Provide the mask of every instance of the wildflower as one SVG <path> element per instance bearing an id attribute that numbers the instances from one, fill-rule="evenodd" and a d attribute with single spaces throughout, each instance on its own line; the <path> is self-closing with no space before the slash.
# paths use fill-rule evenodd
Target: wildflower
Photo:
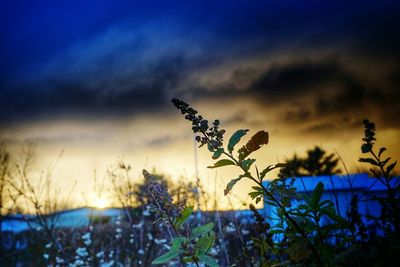
<path id="1" fill-rule="evenodd" d="M 361 150 L 362 148 L 362 153 L 367 153 L 371 151 L 374 144 L 375 139 L 376 141 L 375 134 L 376 129 L 374 123 L 369 121 L 369 120 L 364 119 L 363 122 L 365 130 L 364 133 L 364 138 L 362 139 L 365 143 L 362 145 Z"/>
<path id="2" fill-rule="evenodd" d="M 225 227 L 226 232 L 228 233 L 232 233 L 236 231 L 235 225 L 231 222 Z"/>
<path id="3" fill-rule="evenodd" d="M 147 236 L 149 240 L 153 240 L 153 237 L 151 233 L 148 233 Z"/>
<path id="4" fill-rule="evenodd" d="M 104 253 L 105 252 L 101 251 L 96 254 L 96 258 L 100 258 L 99 259 L 104 257 Z"/>
<path id="5" fill-rule="evenodd" d="M 83 248 L 79 247 L 76 251 L 76 252 L 80 257 L 84 257 L 88 256 L 88 252 L 86 248 L 84 246 Z"/>
<path id="6" fill-rule="evenodd" d="M 156 244 L 162 244 L 167 242 L 167 240 L 165 239 L 156 239 L 154 240 Z"/>
<path id="7" fill-rule="evenodd" d="M 112 259 L 110 262 L 103 263 L 102 262 L 101 267 L 110 267 L 114 266 L 114 262 Z"/>
<path id="8" fill-rule="evenodd" d="M 241 233 L 244 235 L 247 235 L 251 232 L 249 230 L 245 229 L 241 229 Z"/>
<path id="9" fill-rule="evenodd" d="M 147 189 L 154 200 L 154 201 L 165 208 L 172 206 L 172 198 L 168 192 L 167 188 L 166 188 L 161 184 L 157 182 L 153 176 L 149 174 L 146 170 L 143 170 L 143 174 L 146 179 L 147 183 Z"/>
<path id="10" fill-rule="evenodd" d="M 61 264 L 65 262 L 62 258 L 58 257 L 56 257 L 56 262 L 57 264 Z"/>
<path id="11" fill-rule="evenodd" d="M 133 224 L 132 227 L 135 228 L 140 228 L 138 229 L 142 228 L 143 224 L 143 221 L 137 224 Z"/>
<path id="12" fill-rule="evenodd" d="M 49 259 L 49 254 L 43 254 L 43 256 L 46 260 Z"/>
<path id="13" fill-rule="evenodd" d="M 142 255 L 144 254 L 144 250 L 143 249 L 139 249 L 138 253 Z"/>
<path id="14" fill-rule="evenodd" d="M 109 257 L 112 258 L 114 253 L 114 251 L 110 251 L 109 253 Z"/>
<path id="15" fill-rule="evenodd" d="M 92 243 L 91 238 L 90 232 L 89 232 L 85 233 L 85 234 L 81 236 L 82 240 L 84 240 L 84 244 L 87 246 L 88 246 Z"/>
<path id="16" fill-rule="evenodd" d="M 84 265 L 84 261 L 77 259 L 74 263 L 75 266 L 79 266 Z"/>
<path id="17" fill-rule="evenodd" d="M 116 228 L 116 232 L 115 237 L 116 239 L 120 239 L 122 236 L 121 232 L 122 234 L 122 229 L 118 228 Z"/>
<path id="18" fill-rule="evenodd" d="M 146 207 L 146 208 L 143 212 L 143 216 L 145 216 L 146 217 L 151 215 L 150 212 L 149 208 L 151 207 L 147 206 Z"/>
<path id="19" fill-rule="evenodd" d="M 183 115 L 185 115 L 185 119 L 186 119 L 192 122 L 192 129 L 194 133 L 200 133 L 204 136 L 196 136 L 196 141 L 202 146 L 206 144 L 213 150 L 220 148 L 223 144 L 223 135 L 225 132 L 225 130 L 219 130 L 219 124 L 220 124 L 219 120 L 215 120 L 212 127 L 209 127 L 208 121 L 204 119 L 201 115 L 197 115 L 198 112 L 192 108 L 185 102 L 177 99 L 173 99 L 172 101 L 176 108 L 180 110 Z"/>
<path id="20" fill-rule="evenodd" d="M 250 240 L 246 242 L 246 245 L 248 249 L 252 249 L 254 244 L 254 241 L 252 240 Z"/>
<path id="21" fill-rule="evenodd" d="M 210 251 L 210 255 L 215 256 L 217 256 L 219 253 L 219 247 L 217 246 L 215 247 L 213 247 Z"/>
<path id="22" fill-rule="evenodd" d="M 83 234 L 81 238 L 84 240 L 90 239 L 90 232 L 85 233 L 84 236 Z"/>
<path id="23" fill-rule="evenodd" d="M 49 243 L 45 245 L 45 248 L 48 249 L 51 247 L 51 243 Z"/>

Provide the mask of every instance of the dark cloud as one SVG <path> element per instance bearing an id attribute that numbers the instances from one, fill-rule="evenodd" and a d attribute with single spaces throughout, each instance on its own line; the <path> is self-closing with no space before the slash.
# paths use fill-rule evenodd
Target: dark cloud
<path id="1" fill-rule="evenodd" d="M 326 60 L 319 60 L 315 62 L 293 62 L 282 65 L 274 65 L 268 69 L 255 80 L 249 89 L 263 96 L 268 98 L 270 97 L 275 98 L 277 97 L 286 98 L 303 94 L 315 91 L 316 88 L 321 88 L 339 82 L 347 82 L 351 77 L 347 72 L 343 70 L 337 62 L 328 59 Z"/>
<path id="2" fill-rule="evenodd" d="M 157 111 L 169 103 L 171 92 L 178 83 L 182 66 L 180 57 L 166 60 L 147 67 L 147 72 L 139 74 L 129 73 L 116 79 L 108 80 L 108 76 L 99 76 L 96 80 L 74 79 L 54 79 L 20 88 L 13 88 L 0 90 L 0 98 L 2 102 L 0 106 L 0 121 L 11 122 L 24 120 L 51 119 L 59 117 L 89 117 L 93 118 L 104 117 L 128 116 L 136 113 Z"/>
<path id="3" fill-rule="evenodd" d="M 368 79 L 364 79 L 357 73 L 346 69 L 343 63 L 335 62 L 328 59 L 324 61 L 287 64 L 282 66 L 274 66 L 261 75 L 252 86 L 250 90 L 260 97 L 274 103 L 286 103 L 287 108 L 283 118 L 288 123 L 302 123 L 312 121 L 324 121 L 311 129 L 328 129 L 332 127 L 332 119 L 335 118 L 335 122 L 341 119 L 344 127 L 354 126 L 354 121 L 360 121 L 367 116 L 383 123 L 387 127 L 400 126 L 400 118 L 394 115 L 399 112 L 399 92 L 392 80 L 386 80 L 378 75 L 376 84 L 372 84 Z M 370 73 L 371 77 L 376 74 Z M 342 120 L 344 115 L 346 119 Z"/>

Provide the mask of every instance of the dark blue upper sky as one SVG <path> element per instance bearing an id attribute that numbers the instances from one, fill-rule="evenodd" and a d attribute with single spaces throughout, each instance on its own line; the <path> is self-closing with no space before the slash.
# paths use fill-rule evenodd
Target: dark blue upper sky
<path id="1" fill-rule="evenodd" d="M 107 114 L 128 115 L 141 111 L 150 102 L 158 103 L 161 109 L 171 96 L 196 97 L 219 97 L 227 89 L 233 97 L 245 93 L 249 95 L 274 95 L 282 99 L 293 97 L 300 88 L 306 88 L 311 97 L 320 83 L 345 84 L 342 94 L 345 101 L 351 102 L 352 94 L 370 95 L 376 93 L 384 100 L 386 95 L 397 96 L 394 89 L 399 83 L 397 76 L 399 69 L 399 1 L 250 1 L 111 1 L 99 1 L 3 1 L 0 5 L 0 93 L 1 99 L 0 120 L 9 123 L 77 114 L 102 116 Z M 376 74 L 375 83 L 363 80 L 362 75 L 374 69 L 378 65 L 387 72 Z M 235 88 L 238 79 L 245 82 L 244 88 Z M 215 75 L 216 68 L 225 73 L 226 77 Z M 291 83 L 296 83 L 296 89 L 292 89 Z"/>

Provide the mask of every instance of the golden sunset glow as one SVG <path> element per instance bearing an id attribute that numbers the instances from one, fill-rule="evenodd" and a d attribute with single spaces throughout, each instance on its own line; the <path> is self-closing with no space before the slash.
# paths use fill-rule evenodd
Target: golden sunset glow
<path id="1" fill-rule="evenodd" d="M 283 161 L 295 155 L 303 156 L 309 148 L 320 146 L 329 153 L 338 152 L 350 172 L 359 172 L 363 131 L 362 119 L 368 119 L 376 123 L 378 144 L 387 147 L 392 159 L 400 159 L 400 126 L 399 105 L 400 93 L 398 40 L 400 24 L 397 5 L 382 4 L 344 5 L 325 2 L 317 7 L 297 1 L 286 4 L 275 1 L 261 1 L 226 4 L 163 2 L 153 6 L 145 1 L 126 1 L 122 3 L 88 4 L 92 8 L 82 8 L 74 4 L 61 5 L 55 0 L 51 8 L 2 8 L 7 15 L 1 25 L 6 28 L 0 51 L 4 53 L 0 62 L 0 142 L 4 142 L 16 157 L 26 140 L 37 145 L 33 168 L 39 173 L 56 162 L 52 174 L 53 185 L 63 189 L 60 194 L 70 194 L 70 200 L 77 206 L 89 205 L 102 208 L 112 205 L 111 200 L 101 196 L 91 196 L 95 186 L 112 187 L 109 171 L 122 159 L 132 166 L 130 177 L 133 181 L 141 181 L 143 169 L 154 169 L 176 181 L 180 176 L 194 182 L 197 170 L 204 189 L 211 195 L 222 196 L 227 182 L 238 174 L 233 167 L 218 170 L 206 168 L 214 163 L 207 149 L 198 149 L 195 157 L 191 125 L 170 102 L 173 97 L 184 100 L 210 121 L 219 119 L 225 132 L 225 143 L 237 129 L 250 129 L 249 135 L 260 130 L 269 131 L 269 144 L 255 154 L 258 169 Z M 229 208 L 230 202 L 241 208 L 241 200 L 245 200 L 251 184 L 242 181 L 230 200 L 221 196 L 217 203 L 223 208 Z M 63 10 L 62 17 L 54 16 L 51 10 Z M 93 180 L 94 171 L 98 177 L 96 185 Z"/>
<path id="2" fill-rule="evenodd" d="M 105 198 L 105 197 L 94 194 L 93 194 L 90 201 L 89 206 L 94 207 L 98 209 L 103 209 L 109 207 L 110 207 L 110 203 L 109 199 Z"/>

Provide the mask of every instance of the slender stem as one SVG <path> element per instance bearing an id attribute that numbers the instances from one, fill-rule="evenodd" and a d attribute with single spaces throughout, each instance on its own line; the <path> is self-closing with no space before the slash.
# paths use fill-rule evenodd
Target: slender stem
<path id="1" fill-rule="evenodd" d="M 376 160 L 378 162 L 379 168 L 382 173 L 383 177 L 385 180 L 385 184 L 388 190 L 388 199 L 389 203 L 391 206 L 393 214 L 393 222 L 392 222 L 395 229 L 395 232 L 398 233 L 400 232 L 400 222 L 399 215 L 396 198 L 395 199 L 396 193 L 396 188 L 392 188 L 390 182 L 390 174 L 384 170 L 384 165 L 382 161 L 381 163 L 380 157 L 379 157 L 371 150 L 370 152 Z"/>

